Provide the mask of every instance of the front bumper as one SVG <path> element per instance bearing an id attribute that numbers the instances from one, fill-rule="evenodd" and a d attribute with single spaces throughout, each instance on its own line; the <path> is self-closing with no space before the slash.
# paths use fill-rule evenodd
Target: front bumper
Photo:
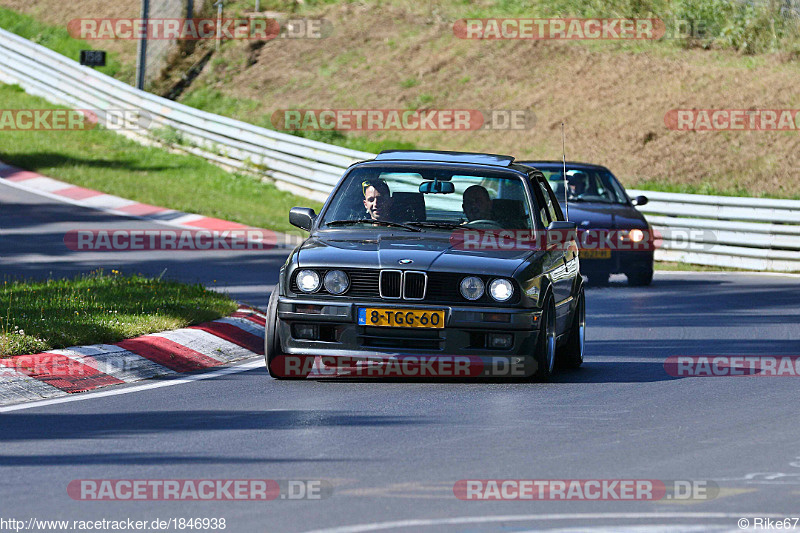
<path id="1" fill-rule="evenodd" d="M 581 257 L 579 252 L 581 274 L 590 275 L 594 273 L 617 274 L 625 274 L 639 272 L 653 269 L 654 253 L 652 250 L 644 251 L 623 251 L 611 250 L 609 258 L 602 259 L 588 258 Z"/>
<path id="2" fill-rule="evenodd" d="M 344 357 L 388 357 L 400 355 L 467 356 L 492 358 L 531 355 L 538 339 L 541 311 L 533 309 L 459 306 L 363 301 L 338 302 L 327 299 L 280 297 L 277 308 L 277 325 L 282 350 L 284 354 Z M 359 325 L 357 319 L 358 307 L 428 310 L 445 310 L 444 328 L 439 329 L 379 327 Z M 510 346 L 506 348 L 491 348 L 491 334 L 511 336 Z M 314 326 L 316 339 L 304 337 L 297 326 Z"/>

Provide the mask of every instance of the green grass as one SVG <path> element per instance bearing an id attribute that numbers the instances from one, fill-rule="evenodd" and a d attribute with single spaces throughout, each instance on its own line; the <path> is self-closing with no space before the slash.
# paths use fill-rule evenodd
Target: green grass
<path id="1" fill-rule="evenodd" d="M 6 30 L 44 46 L 76 61 L 79 60 L 81 50 L 93 48 L 88 42 L 71 37 L 66 29 L 66 25 L 62 27 L 48 25 L 40 22 L 31 16 L 0 7 L 0 27 Z M 113 77 L 124 78 L 128 76 L 133 79 L 133 68 L 124 67 L 111 55 L 107 53 L 107 63 L 105 67 L 96 68 L 98 71 Z"/>
<path id="2" fill-rule="evenodd" d="M 691 271 L 714 272 L 757 272 L 752 270 L 743 269 L 728 267 L 683 263 L 664 261 L 654 261 L 654 270 L 677 271 Z"/>
<path id="3" fill-rule="evenodd" d="M 160 148 L 143 146 L 123 136 L 103 129 L 80 131 L 0 131 L 0 160 L 13 165 L 74 184 L 145 203 L 276 230 L 298 232 L 288 222 L 288 212 L 291 207 L 300 205 L 319 209 L 322 204 L 277 189 L 274 185 L 262 182 L 252 177 L 229 173 L 199 157 L 170 153 Z M 44 100 L 27 94 L 19 86 L 0 85 L 0 99 L 5 109 L 31 109 L 58 108 Z"/>
<path id="4" fill-rule="evenodd" d="M 107 274 L 97 272 L 66 280 L 51 280 L 34 282 L 7 280 L 0 287 L 0 356 L 28 354 L 70 346 L 113 342 L 145 334 L 184 327 L 229 315 L 237 309 L 238 304 L 225 295 L 209 290 L 198 284 L 192 285 L 134 275 L 123 275 L 116 271 Z"/>
<path id="5" fill-rule="evenodd" d="M 785 3 L 766 0 L 758 0 L 747 2 L 732 2 L 728 0 L 623 0 L 586 2 L 582 0 L 543 0 L 536 2 L 521 0 L 499 0 L 477 3 L 467 0 L 457 0 L 448 3 L 449 11 L 458 6 L 463 11 L 462 18 L 520 17 L 537 18 L 566 17 L 605 18 L 658 18 L 664 21 L 669 31 L 679 34 L 677 21 L 692 21 L 696 28 L 691 39 L 664 38 L 658 42 L 667 46 L 696 46 L 735 50 L 747 54 L 768 53 L 781 51 L 797 53 L 800 49 L 800 13 L 786 9 Z"/>

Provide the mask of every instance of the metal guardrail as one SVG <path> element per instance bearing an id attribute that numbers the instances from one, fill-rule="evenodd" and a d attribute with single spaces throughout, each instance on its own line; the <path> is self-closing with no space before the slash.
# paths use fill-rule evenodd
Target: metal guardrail
<path id="1" fill-rule="evenodd" d="M 800 271 L 800 201 L 756 198 L 728 197 L 633 190 L 628 190 L 629 196 L 644 195 L 651 201 L 639 208 L 655 228 L 664 234 L 663 244 L 656 252 L 656 259 L 660 260 L 768 271 Z"/>
<path id="2" fill-rule="evenodd" d="M 323 201 L 340 178 L 345 168 L 355 161 L 374 158 L 374 154 L 347 149 L 278 132 L 233 119 L 209 113 L 142 91 L 77 63 L 47 48 L 0 29 L 0 82 L 20 84 L 27 92 L 70 107 L 101 110 L 112 109 L 136 109 L 146 112 L 153 120 L 144 131 L 119 131 L 143 142 L 163 142 L 159 131 L 167 127 L 180 135 L 181 142 L 169 146 L 202 157 L 218 165 L 271 180 L 280 188 Z M 640 209 L 654 226 L 665 234 L 662 248 L 656 251 L 656 259 L 759 270 L 800 271 L 800 201 L 726 197 L 629 190 L 631 196 L 645 194 L 651 201 Z M 690 246 L 674 237 L 692 230 L 693 241 Z"/>

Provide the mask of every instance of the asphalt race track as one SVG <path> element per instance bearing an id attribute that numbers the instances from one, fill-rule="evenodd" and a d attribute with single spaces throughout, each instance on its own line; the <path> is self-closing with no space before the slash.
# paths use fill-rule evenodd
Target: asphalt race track
<path id="1" fill-rule="evenodd" d="M 5 411 L 0 416 L 0 500 L 5 518 L 59 520 L 226 518 L 227 531 L 534 531 L 638 531 L 642 529 L 670 531 L 739 531 L 738 519 L 800 517 L 800 426 L 798 419 L 798 377 L 671 377 L 664 369 L 665 358 L 677 355 L 800 356 L 800 278 L 754 274 L 658 272 L 651 288 L 629 288 L 622 283 L 588 291 L 587 363 L 578 371 L 560 372 L 552 383 L 370 381 L 328 381 L 289 382 L 272 380 L 257 359 L 242 370 L 162 387 L 142 386 L 115 389 L 113 394 L 84 394 L 73 401 Z M 81 228 L 149 228 L 156 224 L 114 217 L 50 200 L 0 185 L 0 270 L 4 276 L 64 276 L 99 268 L 142 272 L 227 288 L 235 298 L 264 307 L 286 250 L 262 252 L 96 253 L 69 252 L 62 242 L 65 231 Z M 322 480 L 334 488 L 329 498 L 297 501 L 79 501 L 66 493 L 69 482 L 82 479 L 190 479 Z M 719 486 L 717 497 L 650 501 L 461 501 L 453 495 L 456 482 L 469 479 L 608 480 L 682 480 Z"/>

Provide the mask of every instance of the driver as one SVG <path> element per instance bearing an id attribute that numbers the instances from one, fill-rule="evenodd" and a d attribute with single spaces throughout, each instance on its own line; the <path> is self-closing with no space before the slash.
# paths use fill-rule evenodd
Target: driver
<path id="1" fill-rule="evenodd" d="M 462 198 L 462 208 L 469 222 L 479 220 L 492 220 L 492 203 L 487 189 L 479 185 L 473 185 L 466 189 Z"/>
<path id="2" fill-rule="evenodd" d="M 377 179 L 375 180 L 367 180 L 362 183 L 362 191 L 364 195 L 363 203 L 367 213 L 372 220 L 389 220 L 392 203 L 391 193 L 388 184 L 383 180 Z"/>
<path id="3" fill-rule="evenodd" d="M 585 193 L 585 180 L 586 174 L 582 172 L 576 172 L 573 174 L 568 176 L 568 190 L 569 196 L 578 197 Z"/>

